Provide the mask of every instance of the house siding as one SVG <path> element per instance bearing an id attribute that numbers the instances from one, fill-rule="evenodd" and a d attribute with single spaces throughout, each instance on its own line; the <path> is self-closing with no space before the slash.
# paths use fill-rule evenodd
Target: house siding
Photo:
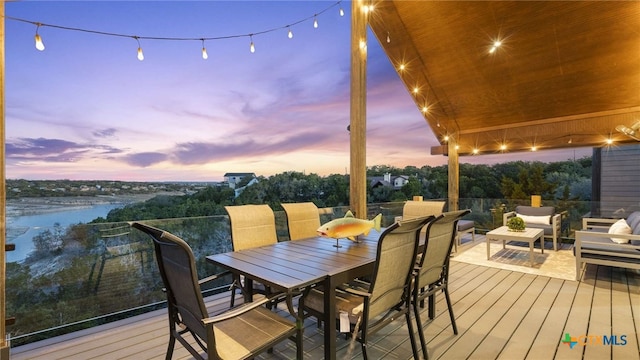
<path id="1" fill-rule="evenodd" d="M 611 217 L 624 217 L 633 211 L 640 210 L 640 188 L 639 184 L 640 174 L 640 145 L 627 145 L 609 149 L 600 149 L 601 162 L 600 181 L 600 211 L 602 216 Z"/>

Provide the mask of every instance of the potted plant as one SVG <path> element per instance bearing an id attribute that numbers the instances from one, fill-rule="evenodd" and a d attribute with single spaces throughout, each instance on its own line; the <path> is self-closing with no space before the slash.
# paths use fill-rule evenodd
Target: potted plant
<path id="1" fill-rule="evenodd" d="M 523 219 L 517 216 L 510 218 L 507 222 L 508 230 L 511 231 L 516 231 L 521 232 L 525 230 L 525 223 Z"/>

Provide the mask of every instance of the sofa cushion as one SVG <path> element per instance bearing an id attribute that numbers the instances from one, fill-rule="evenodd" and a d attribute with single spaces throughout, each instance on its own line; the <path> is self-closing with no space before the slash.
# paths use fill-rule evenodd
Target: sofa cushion
<path id="1" fill-rule="evenodd" d="M 609 229 L 608 234 L 623 234 L 628 235 L 632 233 L 632 230 L 627 223 L 626 219 L 620 219 L 612 225 Z M 611 237 L 611 240 L 617 243 L 628 243 L 629 240 L 625 238 Z"/>
<path id="2" fill-rule="evenodd" d="M 457 231 L 461 232 L 469 229 L 474 228 L 475 225 L 473 220 L 459 220 L 457 226 Z"/>
<path id="3" fill-rule="evenodd" d="M 524 221 L 526 225 L 533 224 L 540 224 L 545 225 L 550 224 L 550 220 L 551 216 L 549 215 L 533 216 L 535 215 L 526 215 L 517 213 L 516 215 L 524 220 Z"/>
<path id="4" fill-rule="evenodd" d="M 543 216 L 547 215 L 552 216 L 555 214 L 555 208 L 552 206 L 535 207 L 520 205 L 515 208 L 516 213 L 524 215 L 533 216 Z"/>
<path id="5" fill-rule="evenodd" d="M 626 219 L 627 223 L 632 230 L 635 235 L 635 230 L 637 227 L 640 232 L 640 228 L 638 228 L 638 225 L 640 225 L 640 211 L 635 211 L 630 214 Z"/>

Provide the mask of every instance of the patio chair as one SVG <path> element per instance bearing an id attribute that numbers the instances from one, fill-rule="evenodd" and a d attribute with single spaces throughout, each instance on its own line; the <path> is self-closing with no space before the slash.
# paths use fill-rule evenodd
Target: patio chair
<path id="1" fill-rule="evenodd" d="M 376 259 L 370 282 L 355 280 L 336 289 L 336 314 L 343 312 L 348 313 L 349 327 L 355 338 L 361 345 L 363 357 L 367 360 L 367 344 L 369 336 L 375 333 L 393 321 L 399 316 L 404 315 L 406 320 L 414 358 L 418 358 L 418 351 L 410 318 L 410 294 L 414 267 L 418 250 L 420 231 L 429 221 L 433 220 L 433 215 L 404 221 L 396 222 L 387 228 L 381 235 L 378 242 Z M 300 297 L 299 306 L 301 318 L 310 315 L 319 318 L 323 318 L 324 301 L 324 293 L 317 287 Z"/>
<path id="2" fill-rule="evenodd" d="M 429 359 L 419 311 L 419 307 L 424 307 L 424 300 L 428 297 L 428 312 L 430 320 L 435 317 L 435 296 L 438 291 L 444 291 L 454 335 L 458 333 L 448 288 L 449 262 L 451 252 L 457 236 L 457 223 L 460 218 L 468 214 L 471 210 L 462 210 L 444 213 L 426 225 L 426 232 L 425 245 L 417 263 L 417 271 L 414 286 L 412 303 L 416 320 L 424 358 Z"/>
<path id="3" fill-rule="evenodd" d="M 407 220 L 419 217 L 429 216 L 433 215 L 434 216 L 440 215 L 443 211 L 445 205 L 445 201 L 412 201 L 410 200 L 405 202 L 403 209 L 402 219 Z"/>
<path id="4" fill-rule="evenodd" d="M 306 202 L 302 203 L 283 203 L 281 204 L 286 214 L 290 240 L 297 240 L 317 236 L 317 229 L 321 226 L 319 211 L 316 205 L 312 202 Z"/>
<path id="5" fill-rule="evenodd" d="M 258 247 L 277 243 L 277 237 L 275 221 L 275 216 L 271 208 L 267 205 L 240 205 L 236 206 L 225 206 L 230 222 L 232 246 L 234 251 Z M 247 284 L 243 284 L 242 280 L 239 274 L 233 274 L 233 281 L 231 285 L 231 308 L 235 303 L 235 290 L 239 289 L 246 298 L 247 291 Z M 252 292 L 263 294 L 267 296 L 270 294 L 270 289 L 260 284 L 251 284 L 252 288 Z"/>
<path id="6" fill-rule="evenodd" d="M 274 345 L 290 337 L 295 337 L 298 357 L 302 357 L 302 327 L 261 306 L 271 300 L 267 298 L 249 303 L 213 316 L 208 313 L 202 295 L 200 285 L 217 277 L 210 277 L 199 281 L 194 256 L 188 244 L 177 236 L 162 230 L 134 221 L 133 227 L 149 235 L 153 240 L 157 262 L 167 296 L 169 321 L 169 342 L 165 359 L 171 360 L 176 339 L 197 359 L 244 359 L 251 358 L 267 350 L 272 349 Z M 190 334 L 202 350 L 194 348 L 185 334 Z"/>

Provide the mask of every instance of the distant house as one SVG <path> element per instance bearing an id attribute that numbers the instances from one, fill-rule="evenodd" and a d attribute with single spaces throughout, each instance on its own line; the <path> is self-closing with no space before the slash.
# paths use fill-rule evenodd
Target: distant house
<path id="1" fill-rule="evenodd" d="M 245 178 L 250 177 L 253 181 L 256 177 L 255 173 L 225 173 L 224 176 L 224 181 L 227 182 L 229 187 L 233 189 L 236 189 L 237 185 L 241 183 Z M 247 181 L 245 180 L 248 184 L 251 180 Z"/>
<path id="2" fill-rule="evenodd" d="M 395 189 L 399 189 L 407 183 L 409 179 L 409 177 L 405 175 L 393 176 L 389 173 L 385 173 L 383 177 L 369 177 L 369 181 L 371 188 L 374 188 L 382 186 L 387 187 L 392 187 Z"/>

